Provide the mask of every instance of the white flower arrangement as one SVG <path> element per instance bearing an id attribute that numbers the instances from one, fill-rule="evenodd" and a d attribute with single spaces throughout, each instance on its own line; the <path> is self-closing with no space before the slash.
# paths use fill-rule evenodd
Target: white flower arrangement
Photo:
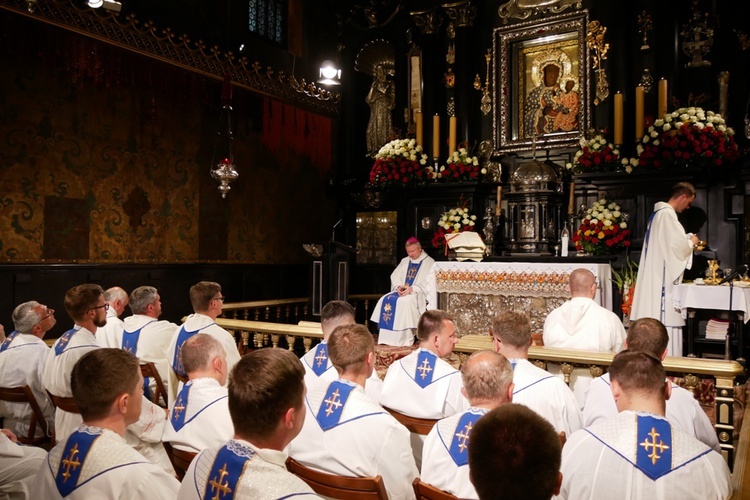
<path id="1" fill-rule="evenodd" d="M 430 178 L 456 182 L 478 180 L 479 176 L 487 173 L 486 168 L 480 168 L 478 158 L 470 155 L 467 149 L 462 147 L 455 151 L 447 158 L 446 163 L 437 170 L 432 167 L 427 167 Z"/>
<path id="2" fill-rule="evenodd" d="M 375 157 L 376 159 L 390 159 L 399 157 L 411 161 L 417 161 L 422 165 L 426 165 L 428 157 L 423 152 L 422 146 L 416 145 L 415 139 L 396 139 L 383 146 L 378 152 Z"/>
<path id="3" fill-rule="evenodd" d="M 600 133 L 587 140 L 583 137 L 580 141 L 580 148 L 575 154 L 572 162 L 566 163 L 565 168 L 576 173 L 593 172 L 607 172 L 622 170 L 619 150 L 612 144 L 607 141 Z M 628 172 L 632 172 L 632 168 Z"/>

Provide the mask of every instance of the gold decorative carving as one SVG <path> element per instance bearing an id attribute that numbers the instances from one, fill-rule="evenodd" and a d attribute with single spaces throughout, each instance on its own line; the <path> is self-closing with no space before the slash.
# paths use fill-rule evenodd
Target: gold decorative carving
<path id="1" fill-rule="evenodd" d="M 561 364 L 561 370 L 564 376 L 564 380 L 567 385 L 570 385 L 570 378 L 574 368 L 572 364 L 565 362 Z"/>
<path id="2" fill-rule="evenodd" d="M 409 12 L 415 24 L 420 30 L 421 34 L 426 35 L 437 33 L 442 23 L 442 19 L 439 15 L 436 9 L 429 10 L 414 12 Z"/>
<path id="3" fill-rule="evenodd" d="M 294 345 L 296 338 L 294 335 L 287 335 L 285 336 L 288 346 L 288 350 L 293 351 L 294 349 Z"/>
<path id="4" fill-rule="evenodd" d="M 603 373 L 603 369 L 601 366 L 595 365 L 591 365 L 589 369 L 591 374 L 592 378 L 596 378 L 601 376 Z"/>
<path id="5" fill-rule="evenodd" d="M 699 383 L 700 383 L 700 379 L 696 375 L 690 374 L 686 374 L 684 378 L 685 380 L 685 388 L 689 390 L 694 394 Z"/>
<path id="6" fill-rule="evenodd" d="M 534 360 L 532 361 L 531 361 L 533 365 L 541 369 L 546 370 L 547 370 L 547 364 L 545 361 L 539 360 Z"/>
<path id="7" fill-rule="evenodd" d="M 580 9 L 583 3 L 579 0 L 510 0 L 498 8 L 498 15 L 506 25 L 511 18 L 524 20 L 538 14 L 550 13 L 555 14 L 560 13 L 572 6 L 576 9 Z"/>
<path id="8" fill-rule="evenodd" d="M 441 5 L 450 20 L 452 20 L 457 28 L 466 27 L 473 27 L 473 22 L 476 16 L 476 7 L 472 4 L 470 0 L 464 0 L 459 2 L 443 4 Z"/>
<path id="9" fill-rule="evenodd" d="M 233 52 L 222 52 L 218 46 L 209 47 L 201 40 L 195 42 L 187 35 L 176 35 L 169 27 L 160 29 L 151 21 L 142 23 L 132 14 L 123 17 L 116 12 L 103 9 L 93 9 L 76 4 L 71 0 L 49 0 L 37 2 L 33 13 L 29 12 L 27 0 L 0 0 L 0 8 L 90 37 L 179 67 L 221 81 L 227 71 L 231 74 L 233 86 L 272 97 L 327 116 L 338 116 L 340 96 L 318 87 L 313 83 L 287 75 L 282 71 L 277 72 L 270 66 L 263 66 L 257 61 L 252 62 L 243 56 L 238 58 Z"/>

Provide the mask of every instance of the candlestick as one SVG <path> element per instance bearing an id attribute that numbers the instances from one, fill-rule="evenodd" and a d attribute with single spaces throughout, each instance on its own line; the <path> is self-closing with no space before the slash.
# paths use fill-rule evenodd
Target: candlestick
<path id="1" fill-rule="evenodd" d="M 423 116 L 421 111 L 417 111 L 415 114 L 416 136 L 416 146 L 423 146 Z"/>
<path id="2" fill-rule="evenodd" d="M 500 216 L 502 211 L 501 201 L 502 199 L 502 186 L 498 186 L 497 188 L 496 203 L 496 216 Z"/>
<path id="3" fill-rule="evenodd" d="M 638 85 L 635 92 L 635 129 L 636 141 L 640 141 L 643 136 L 644 130 L 644 87 Z"/>
<path id="4" fill-rule="evenodd" d="M 439 114 L 435 114 L 433 118 L 433 158 L 439 158 L 440 154 L 440 145 L 439 141 L 440 135 L 440 118 Z"/>
<path id="5" fill-rule="evenodd" d="M 614 141 L 615 145 L 623 145 L 623 97 L 622 93 L 618 91 L 614 97 Z"/>
<path id="6" fill-rule="evenodd" d="M 663 78 L 659 80 L 658 87 L 658 109 L 657 118 L 663 119 L 667 112 L 668 86 L 667 80 Z"/>
<path id="7" fill-rule="evenodd" d="M 453 155 L 451 154 L 456 150 L 457 123 L 456 116 L 449 116 L 449 155 Z"/>
<path id="8" fill-rule="evenodd" d="M 569 204 L 568 205 L 568 214 L 572 214 L 574 212 L 575 208 L 575 184 L 574 182 L 570 182 Z"/>

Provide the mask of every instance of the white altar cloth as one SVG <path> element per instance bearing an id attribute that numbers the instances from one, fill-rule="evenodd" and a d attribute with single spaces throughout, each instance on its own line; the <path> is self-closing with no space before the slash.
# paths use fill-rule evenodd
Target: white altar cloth
<path id="1" fill-rule="evenodd" d="M 731 308 L 729 304 L 730 289 L 728 285 L 715 286 L 709 285 L 681 284 L 674 287 L 673 292 L 673 300 L 675 308 L 680 309 L 683 317 L 687 318 L 687 309 L 729 310 L 743 312 L 745 324 L 750 320 L 750 288 L 743 286 L 734 286 Z"/>

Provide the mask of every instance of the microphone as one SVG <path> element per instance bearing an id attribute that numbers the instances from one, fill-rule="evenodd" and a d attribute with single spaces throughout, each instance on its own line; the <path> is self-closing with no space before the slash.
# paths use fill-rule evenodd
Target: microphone
<path id="1" fill-rule="evenodd" d="M 720 285 L 733 280 L 737 277 L 743 274 L 748 271 L 748 265 L 744 264 L 740 266 L 735 270 L 728 276 L 722 279 L 719 283 L 719 285 Z"/>
<path id="2" fill-rule="evenodd" d="M 342 223 L 343 219 L 339 219 L 333 226 L 332 235 L 331 241 L 334 242 L 335 240 L 335 229 Z"/>

